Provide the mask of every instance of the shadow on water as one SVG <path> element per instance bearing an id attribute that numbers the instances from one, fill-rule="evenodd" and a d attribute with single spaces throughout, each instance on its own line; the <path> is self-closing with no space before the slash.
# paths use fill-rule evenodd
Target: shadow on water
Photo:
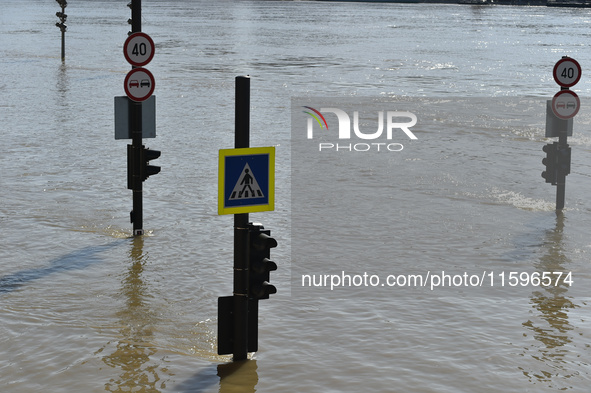
<path id="1" fill-rule="evenodd" d="M 569 285 L 563 280 L 568 279 L 568 265 L 571 261 L 566 255 L 563 242 L 563 231 L 565 227 L 565 218 L 562 212 L 558 212 L 556 219 L 556 224 L 554 228 L 546 231 L 544 243 L 547 250 L 534 265 L 541 278 L 544 272 L 552 272 L 548 276 L 552 278 L 550 285 L 543 285 L 535 286 L 536 290 L 532 293 L 531 300 L 532 307 L 535 311 L 531 318 L 524 322 L 523 326 L 532 333 L 539 345 L 527 347 L 524 354 L 528 354 L 540 364 L 540 369 L 534 371 L 519 367 L 531 383 L 541 382 L 554 388 L 579 374 L 572 366 L 574 365 L 568 356 L 569 352 L 567 347 L 572 341 L 572 332 L 574 328 L 569 322 L 568 310 L 577 307 L 567 295 Z"/>
<path id="2" fill-rule="evenodd" d="M 90 246 L 72 252 L 50 261 L 48 266 L 23 270 L 0 277 L 0 295 L 14 291 L 27 284 L 35 280 L 42 279 L 52 274 L 73 270 L 83 269 L 91 265 L 102 261 L 100 254 L 121 244 L 124 238 L 105 245 L 97 246 Z"/>
<path id="3" fill-rule="evenodd" d="M 255 359 L 240 361 L 215 365 L 204 369 L 191 378 L 185 381 L 172 390 L 176 393 L 192 393 L 211 392 L 215 384 L 219 382 L 219 393 L 252 393 L 256 392 L 256 386 L 258 382 L 257 364 Z M 217 371 L 216 375 L 213 371 Z"/>

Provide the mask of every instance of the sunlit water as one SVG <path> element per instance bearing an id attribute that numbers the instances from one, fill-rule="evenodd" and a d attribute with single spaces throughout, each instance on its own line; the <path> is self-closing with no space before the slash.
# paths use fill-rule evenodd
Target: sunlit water
<path id="1" fill-rule="evenodd" d="M 572 172 L 567 178 L 566 209 L 558 218 L 554 211 L 555 189 L 541 179 L 545 112 L 529 102 L 526 111 L 505 109 L 526 98 L 542 103 L 560 90 L 552 78 L 552 65 L 565 54 L 579 60 L 584 76 L 573 89 L 583 98 L 591 93 L 588 77 L 591 10 L 524 7 L 252 1 L 143 1 L 143 28 L 156 42 L 156 55 L 148 67 L 156 77 L 157 139 L 145 140 L 146 146 L 162 151 L 161 173 L 144 182 L 145 237 L 130 239 L 131 192 L 126 189 L 126 142 L 113 140 L 113 97 L 123 95 L 123 80 L 129 69 L 122 52 L 130 14 L 125 1 L 70 1 L 67 10 L 66 63 L 60 63 L 60 30 L 55 27 L 57 2 L 7 0 L 0 17 L 0 111 L 3 152 L 0 156 L 0 384 L 6 392 L 357 392 L 412 392 L 587 391 L 591 377 L 589 293 L 591 162 L 590 118 L 584 107 L 575 119 Z M 271 276 L 279 292 L 260 305 L 259 350 L 250 362 L 235 366 L 216 352 L 217 298 L 232 293 L 232 217 L 217 215 L 217 149 L 233 147 L 235 75 L 252 75 L 251 146 L 276 145 L 276 211 L 250 214 L 272 231 L 280 245 L 271 252 L 280 269 Z M 405 141 L 402 153 L 321 156 L 302 149 L 300 103 L 313 105 L 317 97 L 391 99 L 418 114 L 417 141 Z M 428 270 L 466 273 L 572 271 L 574 285 L 448 288 L 301 287 L 302 274 L 425 274 Z"/>

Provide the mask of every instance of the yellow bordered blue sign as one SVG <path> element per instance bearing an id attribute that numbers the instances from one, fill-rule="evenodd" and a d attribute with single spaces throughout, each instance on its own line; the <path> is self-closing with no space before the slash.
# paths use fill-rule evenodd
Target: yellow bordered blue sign
<path id="1" fill-rule="evenodd" d="M 218 215 L 269 211 L 274 210 L 274 184 L 275 162 L 275 147 L 259 147 L 255 148 L 219 149 L 218 199 Z"/>

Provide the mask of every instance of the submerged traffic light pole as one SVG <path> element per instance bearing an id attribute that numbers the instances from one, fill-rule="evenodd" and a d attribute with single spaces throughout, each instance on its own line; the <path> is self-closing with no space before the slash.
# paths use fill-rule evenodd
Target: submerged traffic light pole
<path id="1" fill-rule="evenodd" d="M 61 6 L 61 12 L 56 12 L 56 16 L 60 19 L 60 22 L 57 22 L 56 25 L 61 31 L 61 57 L 62 61 L 65 61 L 65 33 L 67 29 L 66 23 L 67 16 L 65 13 L 65 9 L 67 6 L 67 0 L 55 0 Z"/>
<path id="2" fill-rule="evenodd" d="M 265 229 L 261 224 L 249 222 L 249 211 L 273 210 L 271 203 L 266 208 L 251 210 L 254 204 L 228 207 L 230 209 L 238 209 L 234 214 L 234 260 L 233 295 L 218 298 L 218 355 L 233 354 L 233 361 L 247 360 L 248 352 L 256 352 L 258 348 L 258 300 L 268 299 L 270 294 L 276 293 L 276 288 L 270 284 L 269 272 L 277 269 L 275 262 L 270 261 L 270 249 L 277 246 L 277 241 L 270 236 L 270 231 Z M 272 187 L 273 180 L 265 178 L 265 171 L 272 172 L 270 162 L 274 160 L 274 148 L 257 148 L 249 149 L 250 87 L 250 77 L 239 75 L 236 79 L 235 134 L 235 149 L 229 149 L 225 151 L 250 150 L 258 150 L 257 154 L 234 155 L 239 171 L 234 174 L 241 175 L 232 179 L 228 195 L 234 196 L 238 199 L 243 198 L 245 203 L 267 198 L 271 201 Z M 255 177 L 259 177 L 260 184 L 256 185 L 257 193 L 251 188 Z M 219 187 L 225 189 L 220 193 L 227 199 L 225 179 Z M 244 191 L 234 191 L 238 185 L 244 186 Z M 267 153 L 262 153 L 261 149 L 266 151 L 273 150 L 272 157 Z M 226 162 L 226 169 L 230 166 Z"/>
<path id="3" fill-rule="evenodd" d="M 243 360 L 247 358 L 248 348 L 248 255 L 247 251 L 248 245 L 248 235 L 249 213 L 234 214 L 234 274 L 233 297 L 234 330 L 233 335 L 233 360 Z M 235 96 L 235 148 L 250 148 L 250 77 L 236 77 Z"/>

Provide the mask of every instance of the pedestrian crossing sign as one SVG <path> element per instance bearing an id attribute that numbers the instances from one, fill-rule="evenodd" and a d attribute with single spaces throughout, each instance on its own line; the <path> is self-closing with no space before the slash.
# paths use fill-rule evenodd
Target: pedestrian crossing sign
<path id="1" fill-rule="evenodd" d="M 275 147 L 259 147 L 255 148 L 219 149 L 218 199 L 218 214 L 235 214 L 268 211 L 274 210 L 274 177 Z"/>

